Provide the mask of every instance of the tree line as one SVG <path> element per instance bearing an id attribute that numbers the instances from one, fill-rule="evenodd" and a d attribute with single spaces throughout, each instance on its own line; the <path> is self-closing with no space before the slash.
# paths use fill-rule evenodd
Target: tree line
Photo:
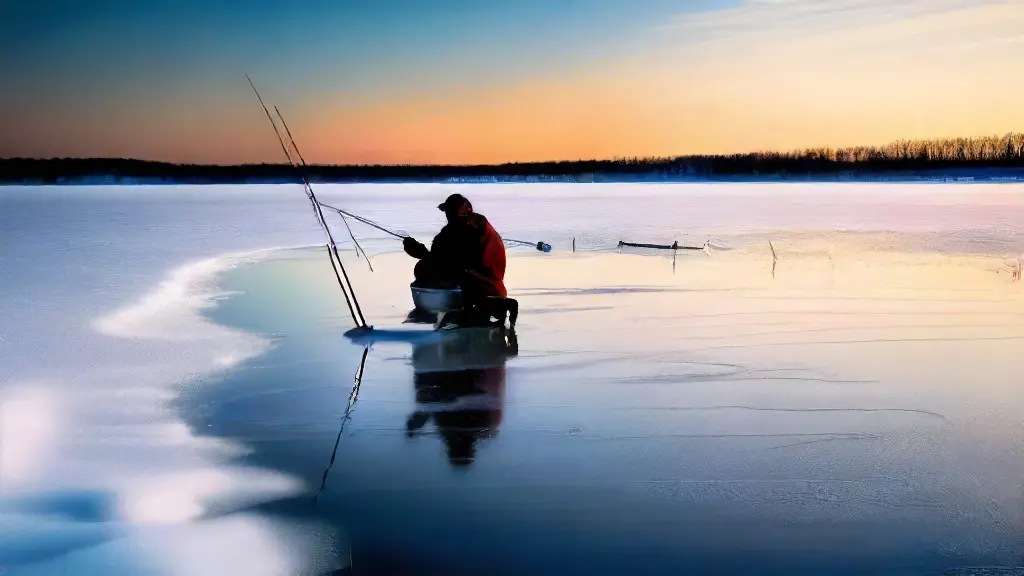
<path id="1" fill-rule="evenodd" d="M 313 182 L 435 181 L 484 178 L 503 180 L 526 178 L 566 178 L 579 180 L 594 177 L 696 178 L 847 174 L 852 175 L 927 172 L 955 169 L 986 168 L 1024 168 L 1024 133 L 1009 133 L 1001 136 L 896 141 L 884 145 L 841 148 L 811 148 L 786 152 L 772 151 L 725 155 L 694 155 L 671 157 L 633 157 L 593 160 L 511 163 L 495 165 L 316 165 L 308 167 L 307 176 Z M 287 164 L 204 165 L 169 163 L 117 158 L 65 158 L 43 159 L 11 158 L 0 160 L 0 183 L 72 183 L 86 181 L 111 182 L 226 183 L 289 183 L 301 181 L 295 169 Z"/>

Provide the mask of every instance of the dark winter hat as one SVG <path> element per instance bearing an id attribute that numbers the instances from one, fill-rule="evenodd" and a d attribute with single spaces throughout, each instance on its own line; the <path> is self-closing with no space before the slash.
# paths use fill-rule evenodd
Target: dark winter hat
<path id="1" fill-rule="evenodd" d="M 472 209 L 472 204 L 463 195 L 456 193 L 449 196 L 443 203 L 438 205 L 438 209 L 444 212 L 454 211 L 461 207 L 463 204 L 467 204 L 470 209 Z"/>

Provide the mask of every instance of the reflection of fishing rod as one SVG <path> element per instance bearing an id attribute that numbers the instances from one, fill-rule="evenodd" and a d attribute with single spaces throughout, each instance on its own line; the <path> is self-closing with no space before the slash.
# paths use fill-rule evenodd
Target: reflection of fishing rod
<path id="1" fill-rule="evenodd" d="M 329 473 L 334 464 L 338 447 L 346 424 L 351 418 L 351 413 L 358 396 L 369 348 L 368 344 L 364 349 L 361 360 L 355 375 L 353 387 L 350 393 L 347 405 L 331 456 L 328 466 L 323 473 L 321 486 L 313 498 L 314 505 L 316 504 L 319 496 L 325 488 Z"/>
<path id="2" fill-rule="evenodd" d="M 318 221 L 328 237 L 328 252 L 336 278 L 340 286 L 353 319 L 357 327 L 366 327 L 367 324 L 363 316 L 343 264 L 337 250 L 336 244 L 324 218 L 310 184 L 304 172 L 300 170 L 293 160 L 272 116 L 263 101 L 251 79 L 246 75 L 247 79 L 252 87 L 272 126 L 288 161 L 299 173 L 302 178 L 307 195 L 313 204 Z M 344 275 L 344 282 L 341 280 Z"/>
<path id="3" fill-rule="evenodd" d="M 390 230 L 379 224 L 373 221 L 333 206 L 323 203 L 319 203 L 320 206 L 336 212 L 343 218 L 347 216 L 374 228 L 399 239 L 405 239 L 411 237 L 406 234 Z M 533 247 L 542 252 L 551 252 L 551 246 L 544 242 L 532 242 L 503 238 L 503 241 Z"/>

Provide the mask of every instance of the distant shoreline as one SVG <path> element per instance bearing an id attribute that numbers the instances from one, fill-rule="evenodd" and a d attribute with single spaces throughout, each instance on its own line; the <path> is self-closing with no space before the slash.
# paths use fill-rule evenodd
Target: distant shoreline
<path id="1" fill-rule="evenodd" d="M 897 163 L 868 163 L 843 169 L 763 172 L 755 170 L 744 172 L 724 169 L 731 166 L 718 166 L 706 171 L 671 171 L 654 167 L 611 163 L 600 170 L 585 170 L 584 162 L 559 165 L 546 163 L 493 166 L 310 166 L 305 173 L 312 184 L 409 183 L 473 184 L 484 183 L 667 183 L 878 182 L 995 183 L 1024 183 L 1024 164 L 999 166 L 986 163 L 940 163 L 936 166 L 901 166 Z M 266 164 L 227 166 L 185 165 L 117 159 L 85 160 L 27 160 L 0 160 L 0 186 L 185 185 L 302 184 L 299 171 L 287 164 Z"/>
<path id="2" fill-rule="evenodd" d="M 675 174 L 655 171 L 645 172 L 577 172 L 529 174 L 497 171 L 485 174 L 460 173 L 456 170 L 446 170 L 444 176 L 404 171 L 368 170 L 364 172 L 355 167 L 331 167 L 311 166 L 306 174 L 312 184 L 397 184 L 434 183 L 438 184 L 523 183 L 794 183 L 890 182 L 895 183 L 1024 183 L 1024 166 L 988 167 L 960 166 L 911 170 L 892 168 L 856 169 L 828 172 L 820 171 L 811 172 Z M 5 170 L 5 160 L 0 160 L 0 186 L 84 186 L 235 185 L 302 184 L 301 175 L 288 165 L 257 165 L 257 169 L 249 170 L 250 166 L 201 167 L 197 170 L 183 170 L 174 164 L 162 171 L 121 169 L 94 171 L 67 170 L 46 161 L 45 173 Z"/>
<path id="3" fill-rule="evenodd" d="M 386 179 L 310 180 L 311 185 L 394 184 L 444 184 L 448 185 L 553 183 L 576 184 L 710 184 L 831 183 L 875 183 L 996 184 L 1024 184 L 1024 169 L 1018 169 L 1014 175 L 1005 175 L 1002 170 L 996 175 L 973 172 L 965 175 L 960 172 L 929 175 L 919 174 L 913 175 L 880 173 L 852 177 L 819 175 L 766 177 L 661 178 L 656 176 L 627 178 L 614 175 L 601 175 L 591 180 L 579 180 L 569 176 L 538 179 L 513 176 L 503 176 L 438 180 L 414 179 Z M 301 179 L 281 180 L 241 179 L 235 180 L 185 180 L 169 178 L 157 179 L 141 179 L 125 177 L 95 176 L 53 181 L 0 181 L 0 189 L 13 187 L 38 188 L 53 186 L 80 187 L 109 186 L 141 187 L 160 186 L 283 185 L 302 185 Z"/>
<path id="4" fill-rule="evenodd" d="M 825 148 L 788 152 L 763 152 L 740 154 L 517 163 L 490 165 L 312 165 L 302 170 L 313 184 L 390 183 L 513 183 L 546 182 L 604 183 L 623 182 L 1024 182 L 1024 134 L 1011 133 L 1001 136 L 894 142 L 881 147 Z M 301 173 L 289 164 L 198 165 L 115 158 L 54 158 L 50 159 L 0 158 L 0 185 L 26 185 L 301 184 Z"/>

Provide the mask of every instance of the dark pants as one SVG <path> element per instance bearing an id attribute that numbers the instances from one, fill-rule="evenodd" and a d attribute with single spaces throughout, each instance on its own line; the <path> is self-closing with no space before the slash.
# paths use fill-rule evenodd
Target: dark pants
<path id="1" fill-rule="evenodd" d="M 414 276 L 416 285 L 426 288 L 454 288 L 460 284 L 457 274 L 453 271 L 438 265 L 435 262 L 428 259 L 422 259 L 414 266 Z"/>

